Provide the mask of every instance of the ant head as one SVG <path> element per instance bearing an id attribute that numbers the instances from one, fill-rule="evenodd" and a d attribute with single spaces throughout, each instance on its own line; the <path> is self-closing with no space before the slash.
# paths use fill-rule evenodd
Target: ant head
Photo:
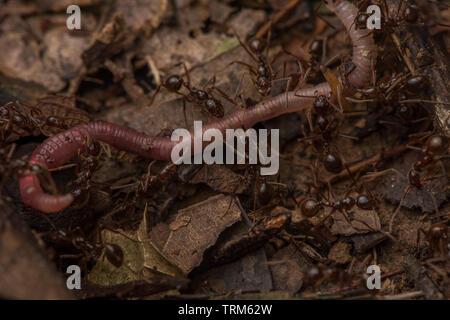
<path id="1" fill-rule="evenodd" d="M 258 92 L 264 96 L 266 96 L 270 94 L 271 90 L 271 82 L 267 77 L 263 76 L 259 76 L 256 81 L 256 83 L 258 88 Z"/>
<path id="2" fill-rule="evenodd" d="M 262 52 L 266 47 L 267 45 L 265 41 L 261 39 L 257 38 L 255 38 L 249 42 L 249 47 L 251 50 L 253 52 L 257 54 L 262 53 Z"/>
<path id="3" fill-rule="evenodd" d="M 323 40 L 314 40 L 311 44 L 309 48 L 309 53 L 315 55 L 315 56 L 319 56 L 322 52 L 322 46 L 323 48 L 322 41 Z"/>
<path id="4" fill-rule="evenodd" d="M 418 19 L 419 15 L 417 6 L 413 5 L 409 5 L 405 10 L 404 15 L 405 22 L 406 21 L 409 23 L 415 23 Z"/>
<path id="5" fill-rule="evenodd" d="M 342 199 L 341 203 L 344 208 L 344 209 L 349 210 L 353 208 L 353 207 L 356 203 L 355 199 L 351 197 L 344 197 L 346 198 Z"/>
<path id="6" fill-rule="evenodd" d="M 363 13 L 359 13 L 357 17 L 355 19 L 356 28 L 361 29 L 366 29 L 367 27 L 367 20 L 369 16 L 369 14 L 362 12 Z"/>
<path id="7" fill-rule="evenodd" d="M 198 90 L 193 89 L 193 91 L 195 90 L 195 95 L 198 100 L 203 101 L 207 99 L 208 97 L 208 93 L 203 90 Z"/>
<path id="8" fill-rule="evenodd" d="M 208 111 L 209 112 L 215 116 L 220 118 L 224 116 L 224 110 L 222 105 L 220 101 L 216 99 L 212 98 L 208 98 L 205 103 L 206 107 Z"/>
<path id="9" fill-rule="evenodd" d="M 46 124 L 49 126 L 56 127 L 60 127 L 61 125 L 61 119 L 59 117 L 55 116 L 49 116 L 46 120 Z"/>
<path id="10" fill-rule="evenodd" d="M 171 75 L 165 82 L 164 86 L 170 91 L 175 92 L 179 91 L 183 83 L 183 81 L 181 77 L 177 75 Z"/>
<path id="11" fill-rule="evenodd" d="M 317 113 L 322 115 L 325 114 L 329 107 L 329 105 L 328 101 L 326 97 L 322 95 L 318 95 L 320 96 L 317 96 L 313 104 L 314 108 Z"/>

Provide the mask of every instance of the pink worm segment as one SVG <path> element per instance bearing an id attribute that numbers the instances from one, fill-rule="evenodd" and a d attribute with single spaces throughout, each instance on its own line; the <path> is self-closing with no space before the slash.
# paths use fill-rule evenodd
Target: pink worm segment
<path id="1" fill-rule="evenodd" d="M 30 159 L 30 164 L 37 163 L 43 164 L 49 169 L 58 167 L 77 155 L 78 151 L 84 144 L 87 138 L 93 139 L 107 143 L 119 149 L 140 155 L 147 158 L 170 161 L 172 148 L 178 143 L 165 137 L 153 137 L 129 128 L 110 123 L 100 122 L 93 122 L 86 125 L 81 125 L 70 129 L 45 140 L 33 153 Z M 282 114 L 304 110 L 312 106 L 315 94 L 327 96 L 331 91 L 329 84 L 325 82 L 314 87 L 300 90 L 296 92 L 287 92 L 260 102 L 252 108 L 239 110 L 223 118 L 213 122 L 203 127 L 203 131 L 212 128 L 219 129 L 223 134 L 226 129 L 250 128 L 258 122 L 274 118 Z M 376 48 L 371 37 L 366 30 L 357 30 L 353 27 L 349 29 L 359 11 L 355 6 L 345 1 L 337 1 L 327 0 L 331 3 L 326 5 L 342 20 L 354 44 L 353 53 L 353 61 L 355 68 L 347 78 L 350 86 L 358 88 L 363 86 L 369 81 L 371 72 L 371 59 L 376 58 Z M 28 175 L 20 178 L 20 190 L 22 199 L 25 204 L 43 212 L 50 213 L 57 212 L 69 206 L 74 199 L 72 194 L 58 195 L 50 195 L 44 193 L 36 176 Z"/>

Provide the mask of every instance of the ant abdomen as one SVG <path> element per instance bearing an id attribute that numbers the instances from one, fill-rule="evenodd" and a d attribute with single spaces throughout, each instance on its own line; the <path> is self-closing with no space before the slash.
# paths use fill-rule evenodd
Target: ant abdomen
<path id="1" fill-rule="evenodd" d="M 300 207 L 302 215 L 303 215 L 306 217 L 312 217 L 316 215 L 319 211 L 321 207 L 321 203 L 319 201 L 309 198 L 311 199 L 306 199 L 301 203 L 301 207 Z"/>
<path id="2" fill-rule="evenodd" d="M 170 75 L 165 82 L 165 85 L 164 85 L 169 91 L 174 92 L 178 92 L 183 84 L 183 80 L 180 76 L 176 75 Z"/>
<path id="3" fill-rule="evenodd" d="M 355 28 L 358 29 L 366 29 L 367 27 L 367 20 L 370 14 L 362 12 L 364 13 L 359 13 L 357 17 L 355 19 Z"/>
<path id="4" fill-rule="evenodd" d="M 117 268 L 121 267 L 123 263 L 123 260 L 124 256 L 123 251 L 119 245 L 110 243 L 105 243 L 104 245 L 105 251 L 105 255 L 108 261 L 112 264 Z"/>
<path id="5" fill-rule="evenodd" d="M 267 45 L 265 41 L 261 39 L 257 38 L 252 40 L 249 43 L 249 47 L 254 53 L 259 54 L 265 49 Z"/>
<path id="6" fill-rule="evenodd" d="M 374 205 L 372 200 L 366 195 L 359 195 L 356 201 L 356 203 L 357 207 L 363 210 L 372 210 L 374 209 Z"/>
<path id="7" fill-rule="evenodd" d="M 410 169 L 408 173 L 408 180 L 411 185 L 415 187 L 420 189 L 422 186 L 422 184 L 420 174 L 413 169 Z"/>
<path id="8" fill-rule="evenodd" d="M 429 138 L 426 144 L 428 150 L 434 154 L 440 154 L 445 152 L 447 148 L 447 142 L 448 142 L 446 137 L 441 135 L 434 135 Z"/>
<path id="9" fill-rule="evenodd" d="M 323 46 L 323 42 L 320 40 L 314 40 L 311 44 L 309 48 L 309 53 L 315 57 L 319 57 L 322 53 Z"/>
<path id="10" fill-rule="evenodd" d="M 326 170 L 331 173 L 337 174 L 341 172 L 343 168 L 343 164 L 341 159 L 338 156 L 331 153 L 327 153 L 329 154 L 326 154 L 323 162 Z"/>
<path id="11" fill-rule="evenodd" d="M 411 92 L 415 92 L 419 90 L 419 91 L 423 89 L 425 85 L 425 77 L 423 76 L 418 75 L 410 78 L 406 81 L 406 85 L 407 89 L 411 91 Z"/>
<path id="12" fill-rule="evenodd" d="M 418 8 L 412 4 L 405 9 L 404 16 L 405 21 L 406 21 L 409 23 L 415 23 L 418 19 L 419 17 Z"/>
<path id="13" fill-rule="evenodd" d="M 208 98 L 205 103 L 206 109 L 207 109 L 209 113 L 216 117 L 221 118 L 224 116 L 224 109 L 221 103 L 221 102 L 216 99 L 212 98 Z"/>
<path id="14" fill-rule="evenodd" d="M 261 205 L 265 205 L 269 203 L 271 201 L 273 194 L 273 190 L 269 183 L 264 182 L 259 186 L 258 193 L 258 200 Z"/>

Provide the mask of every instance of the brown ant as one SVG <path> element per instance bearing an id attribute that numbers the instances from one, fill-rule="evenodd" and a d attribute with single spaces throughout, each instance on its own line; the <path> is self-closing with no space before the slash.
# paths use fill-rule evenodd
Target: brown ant
<path id="1" fill-rule="evenodd" d="M 278 55 L 269 63 L 267 56 L 268 45 L 269 39 L 268 41 L 258 38 L 252 39 L 247 45 L 242 41 L 236 32 L 234 32 L 240 44 L 252 59 L 257 63 L 256 67 L 242 61 L 233 61 L 227 65 L 224 69 L 234 64 L 240 64 L 246 67 L 253 76 L 251 79 L 259 94 L 265 97 L 270 95 L 276 74 L 272 69 L 272 65 L 278 57 Z M 270 32 L 267 36 L 270 37 Z"/>
<path id="2" fill-rule="evenodd" d="M 350 274 L 343 270 L 336 267 L 328 266 L 322 264 L 318 264 L 311 267 L 307 269 L 303 273 L 303 282 L 308 286 L 313 286 L 316 288 L 320 287 L 323 282 L 328 281 L 332 283 L 338 283 L 342 287 L 345 285 L 349 285 L 354 280 L 354 276 Z"/>
<path id="3" fill-rule="evenodd" d="M 423 149 L 411 146 L 408 146 L 409 148 L 419 150 L 421 153 L 420 159 L 413 163 L 407 174 L 408 185 L 405 190 L 404 194 L 392 216 L 389 227 L 389 232 L 392 233 L 393 222 L 409 192 L 414 188 L 421 190 L 425 187 L 425 181 L 429 181 L 438 178 L 439 176 L 428 177 L 432 173 L 433 165 L 439 160 L 448 156 L 444 154 L 448 152 L 448 138 L 442 135 L 436 134 L 429 137 Z M 387 173 L 391 171 L 401 175 L 396 169 L 388 169 L 383 171 L 375 173 L 369 173 L 364 176 L 366 178 L 373 178 Z M 430 195 L 435 207 L 436 212 L 438 212 L 437 204 L 432 192 L 430 191 Z M 426 168 L 427 170 L 424 177 L 422 176 Z"/>
<path id="4" fill-rule="evenodd" d="M 104 251 L 104 253 L 106 258 L 111 264 L 117 268 L 122 267 L 124 255 L 122 248 L 118 245 L 113 243 L 106 243 L 100 240 L 99 242 L 92 242 L 87 240 L 80 227 L 76 227 L 75 229 L 67 231 L 57 228 L 47 216 L 42 215 L 52 227 L 56 231 L 49 232 L 44 234 L 50 243 L 60 247 L 71 246 L 80 252 L 85 258 L 92 259 L 98 259 Z M 72 258 L 72 255 L 65 255 L 60 258 Z"/>
<path id="5" fill-rule="evenodd" d="M 76 207 L 82 207 L 89 201 L 91 192 L 95 192 L 105 194 L 105 192 L 94 188 L 100 184 L 93 181 L 93 175 L 100 167 L 100 161 L 104 160 L 102 145 L 98 142 L 87 138 L 83 147 L 78 153 L 78 157 L 81 161 L 77 168 L 76 179 L 70 182 L 70 185 L 75 185 L 75 187 L 72 191 L 72 194 L 77 201 Z"/>
<path id="6" fill-rule="evenodd" d="M 186 122 L 186 112 L 185 105 L 186 101 L 205 110 L 214 117 L 221 118 L 224 116 L 224 109 L 221 101 L 215 98 L 212 93 L 213 89 L 217 91 L 222 95 L 225 95 L 215 86 L 208 87 L 205 85 L 202 90 L 191 86 L 190 76 L 185 63 L 180 63 L 183 65 L 187 79 L 185 82 L 182 77 L 176 74 L 168 76 L 157 88 L 151 100 L 150 105 L 152 105 L 157 94 L 160 90 L 162 86 L 170 92 L 183 96 L 183 111 L 185 120 Z M 187 94 L 181 92 L 182 87 L 188 90 Z"/>
<path id="7" fill-rule="evenodd" d="M 386 0 L 383 0 L 383 10 L 381 20 L 381 29 L 386 30 L 392 31 L 392 28 L 403 26 L 424 26 L 418 23 L 419 17 L 419 11 L 417 5 L 409 5 L 403 8 L 403 4 L 404 0 L 400 0 L 399 4 L 396 10 L 396 17 L 391 17 L 389 12 L 389 8 Z M 355 29 L 367 29 L 367 21 L 370 16 L 367 12 L 359 12 L 354 21 Z M 374 29 L 375 32 L 378 29 Z M 404 10 L 401 12 L 402 8 Z"/>
<path id="8" fill-rule="evenodd" d="M 442 221 L 434 224 L 430 226 L 430 230 L 426 231 L 421 228 L 418 229 L 417 234 L 417 249 L 419 248 L 420 240 L 420 232 L 424 235 L 428 242 L 432 250 L 437 250 L 440 254 L 441 258 L 446 259 L 450 253 L 449 240 L 449 229 L 447 224 L 448 220 L 446 221 Z"/>
<path id="9" fill-rule="evenodd" d="M 111 187 L 112 190 L 116 190 L 131 187 L 133 188 L 134 198 L 129 202 L 130 193 L 127 194 L 123 203 L 118 210 L 123 210 L 128 207 L 137 204 L 138 200 L 142 197 L 147 198 L 151 198 L 157 193 L 167 186 L 171 180 L 175 177 L 176 173 L 176 168 L 175 164 L 171 163 L 167 164 L 157 175 L 151 175 L 151 168 L 154 162 L 153 162 L 148 165 L 146 173 L 142 175 L 139 181 L 132 183 L 124 185 L 116 186 Z"/>
<path id="10" fill-rule="evenodd" d="M 19 136 L 19 137 L 32 134 L 37 126 L 36 123 L 31 120 L 30 116 L 24 113 L 17 108 L 13 102 L 10 102 L 5 105 L 0 107 L 0 111 L 1 141 L 6 141 L 10 134 L 15 134 Z"/>
<path id="11" fill-rule="evenodd" d="M 334 201 L 324 200 L 316 200 L 313 198 L 307 198 L 303 200 L 300 204 L 300 211 L 302 215 L 308 218 L 316 216 L 320 210 L 325 207 L 331 208 L 332 210 L 320 220 L 314 228 L 316 228 L 323 224 L 334 212 L 338 211 L 342 213 L 348 224 L 355 228 L 352 223 L 351 223 L 347 212 L 355 207 L 355 206 L 362 210 L 368 210 L 366 211 L 377 209 L 378 207 L 375 201 L 371 195 L 363 194 L 359 194 L 356 198 L 351 196 L 347 195 L 343 199 Z"/>
<path id="12" fill-rule="evenodd" d="M 321 155 L 322 161 L 325 168 L 328 172 L 336 174 L 340 173 L 344 167 L 343 161 L 339 155 L 331 150 L 331 146 L 330 146 L 333 136 L 337 135 L 351 139 L 358 139 L 341 133 L 339 133 L 339 127 L 343 124 L 343 120 L 337 120 L 336 114 L 333 109 L 337 109 L 329 100 L 331 94 L 327 97 L 322 95 L 318 95 L 316 92 L 312 108 L 307 113 L 308 122 L 312 132 L 314 132 L 317 126 L 320 135 L 304 138 L 305 139 L 311 139 L 315 141 L 322 150 Z M 314 116 L 314 125 L 312 118 L 312 113 Z"/>

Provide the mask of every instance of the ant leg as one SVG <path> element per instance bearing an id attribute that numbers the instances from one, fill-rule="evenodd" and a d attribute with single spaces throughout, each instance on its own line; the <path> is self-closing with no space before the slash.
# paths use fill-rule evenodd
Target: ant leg
<path id="1" fill-rule="evenodd" d="M 157 94 L 158 94 L 161 88 L 161 83 L 156 89 L 150 101 L 150 106 L 154 104 L 153 103 Z"/>
<path id="2" fill-rule="evenodd" d="M 298 85 L 298 89 L 295 89 L 295 96 L 298 97 L 302 97 L 296 93 L 305 85 L 307 78 L 308 80 L 309 75 L 311 72 L 312 68 L 310 67 L 309 66 L 307 70 L 306 68 L 305 74 L 302 79 L 299 83 Z"/>
<path id="3" fill-rule="evenodd" d="M 255 62 L 258 62 L 259 60 L 255 54 L 248 48 L 246 44 L 242 41 L 234 28 L 233 27 L 233 32 L 236 37 L 238 40 L 240 44 L 244 49 L 250 56 Z"/>
<path id="4" fill-rule="evenodd" d="M 420 226 L 417 231 L 416 249 L 416 254 L 419 255 L 421 233 L 422 233 L 426 238 L 427 234 Z"/>
<path id="5" fill-rule="evenodd" d="M 405 178 L 407 177 L 404 175 L 396 169 L 394 168 L 390 168 L 385 170 L 377 172 L 369 172 L 362 176 L 363 179 L 370 179 L 372 180 L 378 177 L 392 172 L 396 174 Z"/>
<path id="6" fill-rule="evenodd" d="M 400 209 L 403 204 L 404 200 L 409 193 L 412 188 L 411 186 L 408 186 L 406 189 L 405 193 L 396 209 L 391 218 L 389 225 L 389 233 L 392 234 L 393 224 L 395 219 L 397 215 L 400 210 Z"/>
<path id="7" fill-rule="evenodd" d="M 188 83 L 191 83 L 189 72 L 187 67 L 185 63 L 186 62 L 181 62 L 182 65 L 185 71 L 186 76 Z"/>
<path id="8" fill-rule="evenodd" d="M 186 111 L 186 103 L 184 97 L 183 100 L 183 112 L 185 124 L 186 128 L 188 128 L 187 118 Z"/>

